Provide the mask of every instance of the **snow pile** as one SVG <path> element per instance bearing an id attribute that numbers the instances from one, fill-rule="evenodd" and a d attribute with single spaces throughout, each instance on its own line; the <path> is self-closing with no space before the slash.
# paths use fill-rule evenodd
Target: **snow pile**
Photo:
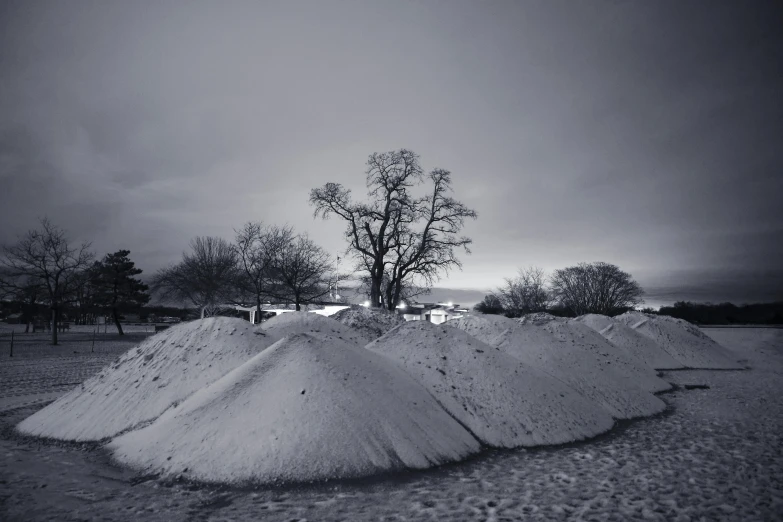
<path id="1" fill-rule="evenodd" d="M 78 387 L 17 425 L 20 432 L 26 434 L 75 441 L 100 440 L 156 418 L 173 405 L 247 361 L 274 342 L 272 338 L 255 329 L 246 321 L 234 318 L 216 317 L 179 324 L 147 339 Z"/>
<path id="2" fill-rule="evenodd" d="M 260 328 L 265 332 L 277 340 L 290 335 L 306 333 L 324 340 L 335 339 L 344 340 L 362 347 L 375 338 L 367 337 L 363 332 L 345 325 L 331 317 L 307 312 L 288 312 L 274 317 L 261 324 Z"/>
<path id="3" fill-rule="evenodd" d="M 383 335 L 393 328 L 406 322 L 399 314 L 380 309 L 374 309 L 362 306 L 344 309 L 331 316 L 335 319 L 345 325 L 355 329 L 371 340 L 375 340 Z"/>
<path id="4" fill-rule="evenodd" d="M 385 355 L 403 366 L 405 370 L 426 387 L 446 410 L 481 441 L 495 447 L 514 447 L 564 443 L 587 438 L 609 430 L 613 424 L 611 416 L 599 405 L 585 398 L 563 383 L 480 341 L 463 331 L 443 325 L 437 326 L 427 321 L 411 321 L 396 328 L 367 346 L 367 349 Z"/>
<path id="5" fill-rule="evenodd" d="M 445 324 L 456 327 L 466 332 L 477 339 L 494 347 L 496 347 L 503 342 L 506 338 L 508 331 L 518 327 L 517 321 L 503 316 L 491 314 L 473 314 L 450 320 Z"/>
<path id="6" fill-rule="evenodd" d="M 643 389 L 652 392 L 668 391 L 672 388 L 671 384 L 657 376 L 657 372 L 637 353 L 632 351 L 628 348 L 614 345 L 593 329 L 578 320 L 552 317 L 548 322 L 539 321 L 539 325 L 561 341 L 579 346 L 591 352 L 609 362 L 628 376 Z M 519 320 L 524 323 L 525 317 Z"/>
<path id="7" fill-rule="evenodd" d="M 738 364 L 732 352 L 717 343 L 706 335 L 697 327 L 683 320 L 666 316 L 656 316 L 635 312 L 628 312 L 617 317 L 616 320 L 632 328 L 641 334 L 653 340 L 674 358 L 688 368 L 711 369 L 743 369 L 742 365 Z"/>
<path id="8" fill-rule="evenodd" d="M 542 326 L 559 319 L 559 318 L 551 314 L 543 312 L 539 312 L 537 313 L 531 313 L 525 315 L 519 319 L 520 322 L 525 323 L 533 324 L 538 326 Z"/>
<path id="9" fill-rule="evenodd" d="M 208 387 L 198 392 L 145 428 L 118 437 L 109 445 L 117 459 L 134 467 L 211 482 L 296 482 L 362 476 L 400 468 L 423 468 L 461 459 L 480 450 L 480 444 L 439 406 L 425 388 L 388 359 L 347 342 L 333 339 L 328 342 L 309 334 L 296 334 L 284 338 Z"/>
<path id="10" fill-rule="evenodd" d="M 594 314 L 587 314 L 576 319 L 596 331 L 614 345 L 628 350 L 635 354 L 649 366 L 658 370 L 680 369 L 685 367 L 679 362 L 654 341 L 621 322 L 604 315 Z"/>
<path id="11" fill-rule="evenodd" d="M 558 339 L 550 330 L 558 334 L 558 328 L 536 325 L 529 322 L 519 322 L 509 319 L 484 315 L 472 315 L 452 320 L 445 324 L 464 330 L 475 337 L 510 354 L 523 362 L 544 372 L 564 382 L 589 399 L 601 404 L 614 418 L 631 418 L 650 415 L 665 410 L 665 403 L 640 387 L 635 377 L 639 372 L 627 373 L 628 367 L 624 358 L 617 355 L 618 350 L 608 343 L 601 347 L 591 343 L 569 342 L 568 338 Z"/>

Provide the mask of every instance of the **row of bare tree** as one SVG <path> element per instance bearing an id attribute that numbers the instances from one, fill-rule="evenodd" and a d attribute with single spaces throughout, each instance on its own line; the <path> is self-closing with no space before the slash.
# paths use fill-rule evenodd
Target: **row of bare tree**
<path id="1" fill-rule="evenodd" d="M 623 271 L 615 265 L 603 262 L 581 263 L 575 266 L 557 270 L 548 279 L 544 270 L 537 267 L 521 268 L 516 278 L 506 278 L 503 286 L 486 296 L 482 302 L 476 305 L 475 310 L 485 313 L 504 314 L 513 318 L 529 313 L 541 312 L 557 308 L 571 315 L 577 316 L 590 313 L 609 315 L 615 315 L 642 303 L 643 290 L 630 274 Z"/>
<path id="2" fill-rule="evenodd" d="M 271 299 L 295 304 L 297 311 L 304 304 L 323 298 L 345 277 L 337 274 L 335 264 L 327 252 L 303 234 L 295 234 L 290 226 L 265 226 L 259 223 L 248 223 L 236 232 L 234 244 L 217 237 L 197 237 L 192 240 L 190 251 L 183 253 L 182 260 L 159 271 L 152 278 L 152 290 L 163 300 L 187 301 L 199 308 L 203 317 L 213 315 L 224 305 L 254 303 L 260 313 L 262 302 Z M 90 243 L 72 244 L 65 231 L 44 217 L 37 229 L 28 231 L 13 244 L 3 246 L 0 256 L 0 298 L 21 302 L 26 312 L 43 305 L 49 308 L 52 343 L 57 344 L 57 326 L 66 307 L 78 317 L 106 311 L 112 315 L 119 333 L 123 334 L 119 315 L 124 311 L 141 307 L 150 300 L 149 286 L 136 277 L 142 273 L 129 258 L 130 251 L 121 250 L 96 261 Z M 33 313 L 25 313 L 29 328 Z"/>
<path id="3" fill-rule="evenodd" d="M 190 244 L 190 251 L 184 252 L 181 261 L 156 272 L 151 287 L 164 300 L 188 301 L 200 309 L 202 317 L 213 315 L 227 304 L 254 303 L 260 316 L 262 303 L 271 300 L 293 303 L 298 311 L 305 304 L 322 299 L 335 289 L 339 281 L 346 277 L 337 274 L 336 264 L 330 255 L 305 234 L 295 234 L 290 226 L 266 225 L 256 222 L 249 222 L 236 232 L 234 244 L 218 237 L 195 237 Z"/>
<path id="4" fill-rule="evenodd" d="M 394 310 L 401 301 L 427 292 L 443 273 L 462 266 L 456 254 L 460 249 L 468 253 L 472 239 L 460 234 L 467 219 L 476 219 L 477 213 L 452 197 L 451 172 L 438 168 L 425 175 L 415 152 L 404 149 L 369 155 L 366 172 L 367 202 L 353 201 L 350 190 L 337 183 L 328 183 L 309 192 L 315 216 L 337 217 L 345 222 L 346 254 L 355 260 L 362 290 L 369 296 L 371 306 Z M 297 307 L 323 298 L 350 276 L 337 273 L 336 263 L 328 253 L 304 234 L 295 234 L 291 228 L 250 222 L 237 231 L 233 243 L 218 237 L 195 237 L 180 261 L 155 273 L 150 288 L 164 300 L 188 301 L 201 310 L 202 317 L 214 314 L 223 304 L 252 303 L 261 311 L 261 303 L 271 299 L 292 303 Z M 129 251 L 116 252 L 96 263 L 88 242 L 77 246 L 70 244 L 65 232 L 43 218 L 40 229 L 30 231 L 15 244 L 3 247 L 0 263 L 0 289 L 16 300 L 34 303 L 45 302 L 51 310 L 53 343 L 57 343 L 56 326 L 62 307 L 77 303 L 81 309 L 94 302 L 111 309 L 120 332 L 119 310 L 126 304 L 144 304 L 149 300 L 148 287 L 135 277 L 141 273 L 128 258 Z"/>

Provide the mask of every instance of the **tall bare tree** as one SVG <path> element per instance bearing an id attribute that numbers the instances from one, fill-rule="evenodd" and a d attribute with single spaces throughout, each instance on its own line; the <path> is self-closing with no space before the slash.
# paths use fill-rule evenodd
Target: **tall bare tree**
<path id="1" fill-rule="evenodd" d="M 195 238 L 190 242 L 191 252 L 184 252 L 181 262 L 159 270 L 153 278 L 151 287 L 163 300 L 172 299 L 188 301 L 200 309 L 202 318 L 213 315 L 225 304 L 234 302 L 237 292 L 237 280 L 239 273 L 236 251 L 230 243 L 221 238 L 208 236 Z"/>
<path id="2" fill-rule="evenodd" d="M 578 265 L 555 271 L 551 279 L 551 289 L 553 297 L 560 305 L 571 310 L 574 314 L 579 315 L 591 313 L 607 315 L 615 315 L 624 311 L 628 308 L 642 303 L 643 289 L 632 277 L 629 273 L 623 271 L 615 265 L 603 262 L 582 263 Z"/>
<path id="3" fill-rule="evenodd" d="M 261 305 L 265 297 L 271 296 L 274 289 L 274 270 L 275 260 L 279 258 L 283 249 L 293 241 L 294 237 L 293 229 L 288 226 L 266 226 L 257 222 L 248 222 L 239 230 L 235 231 L 235 243 L 240 271 L 238 282 L 241 294 L 250 298 L 255 302 L 257 309 L 257 317 L 261 318 Z"/>
<path id="4" fill-rule="evenodd" d="M 517 316 L 529 313 L 541 312 L 546 310 L 550 300 L 550 296 L 546 286 L 546 275 L 543 269 L 531 266 L 519 270 L 517 277 L 505 279 L 505 284 L 497 290 L 496 294 L 499 299 L 506 314 Z"/>
<path id="5" fill-rule="evenodd" d="M 288 300 L 294 303 L 297 311 L 301 310 L 301 305 L 318 300 L 329 294 L 332 287 L 341 277 L 336 274 L 335 266 L 329 254 L 306 235 L 300 235 L 295 237 L 293 241 L 287 242 L 279 251 L 272 268 L 276 282 L 272 295 L 280 299 Z"/>
<path id="6" fill-rule="evenodd" d="M 40 228 L 29 231 L 18 239 L 17 243 L 3 246 L 0 262 L 4 269 L 4 286 L 20 290 L 32 284 L 43 289 L 45 299 L 51 311 L 51 341 L 54 346 L 58 344 L 57 326 L 62 306 L 72 299 L 77 279 L 81 271 L 88 267 L 93 258 L 90 248 L 90 243 L 83 243 L 79 246 L 72 246 L 65 231 L 55 225 L 46 217 L 40 220 Z"/>
<path id="7" fill-rule="evenodd" d="M 351 191 L 336 183 L 329 183 L 310 192 L 310 202 L 315 208 L 315 215 L 325 218 L 335 215 L 346 222 L 345 236 L 349 244 L 348 250 L 358 261 L 358 269 L 368 274 L 370 283 L 369 294 L 371 306 L 376 307 L 384 306 L 392 311 L 399 303 L 406 288 L 417 287 L 429 288 L 442 272 L 461 265 L 455 254 L 455 250 L 462 248 L 468 253 L 472 240 L 459 234 L 466 218 L 477 218 L 477 213 L 451 197 L 451 174 L 444 169 L 434 169 L 426 178 L 415 153 L 402 149 L 397 151 L 371 154 L 367 162 L 366 181 L 370 202 L 357 204 L 351 200 Z M 419 197 L 412 195 L 410 190 L 427 182 L 432 184 L 429 194 Z"/>

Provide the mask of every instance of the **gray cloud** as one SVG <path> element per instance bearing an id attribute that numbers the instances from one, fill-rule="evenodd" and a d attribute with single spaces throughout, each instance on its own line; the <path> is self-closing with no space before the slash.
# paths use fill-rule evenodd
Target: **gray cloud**
<path id="1" fill-rule="evenodd" d="M 474 254 L 441 285 L 488 289 L 522 265 L 537 264 L 550 269 L 585 260 L 606 259 L 655 281 L 678 270 L 758 273 L 781 265 L 783 217 L 780 209 L 783 119 L 783 48 L 779 12 L 771 3 L 639 2 L 353 2 L 5 2 L 0 13 L 0 199 L 1 241 L 34 225 L 35 216 L 48 215 L 102 251 L 129 247 L 142 267 L 153 270 L 176 258 L 194 234 L 228 235 L 245 220 L 287 222 L 310 233 L 336 254 L 342 250 L 340 223 L 314 221 L 306 200 L 309 189 L 330 180 L 344 183 L 362 195 L 364 160 L 370 152 L 407 146 L 421 154 L 425 167 L 452 169 L 458 197 L 478 210 L 481 218 L 466 229 L 475 238 Z"/>

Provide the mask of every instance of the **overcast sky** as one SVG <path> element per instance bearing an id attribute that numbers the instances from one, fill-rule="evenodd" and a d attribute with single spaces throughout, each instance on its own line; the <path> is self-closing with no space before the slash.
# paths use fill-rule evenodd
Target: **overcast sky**
<path id="1" fill-rule="evenodd" d="M 550 270 L 583 261 L 602 260 L 618 264 L 652 287 L 716 289 L 728 281 L 749 281 L 773 295 L 783 287 L 783 18 L 774 1 L 520 1 L 394 0 L 242 2 L 55 1 L 22 0 L 0 2 L 0 241 L 8 243 L 46 214 L 78 239 L 91 240 L 99 255 L 125 247 L 147 273 L 178 259 L 193 235 L 232 236 L 232 229 L 249 220 L 290 224 L 312 236 L 335 255 L 343 251 L 342 223 L 314 219 L 307 201 L 309 189 L 333 180 L 364 193 L 364 164 L 369 153 L 405 147 L 419 153 L 424 169 L 445 168 L 453 172 L 455 195 L 480 213 L 465 231 L 474 239 L 472 256 L 463 256 L 464 271 L 451 273 L 439 286 L 484 289 L 496 286 L 522 266 L 534 264 Z"/>

